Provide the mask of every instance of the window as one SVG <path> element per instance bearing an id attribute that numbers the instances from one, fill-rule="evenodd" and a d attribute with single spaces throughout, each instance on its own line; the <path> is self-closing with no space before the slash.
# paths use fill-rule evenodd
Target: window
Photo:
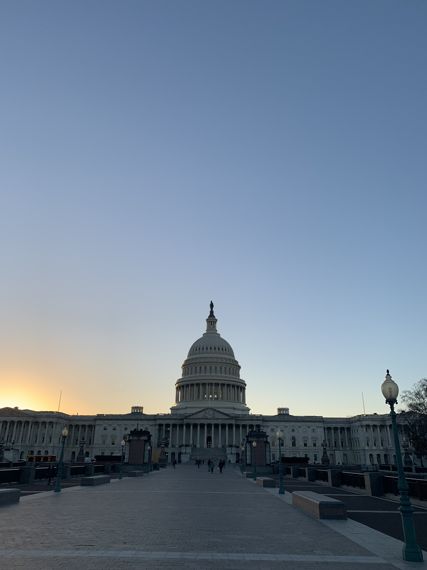
<path id="1" fill-rule="evenodd" d="M 296 447 L 296 440 L 295 436 L 292 436 L 292 447 Z"/>

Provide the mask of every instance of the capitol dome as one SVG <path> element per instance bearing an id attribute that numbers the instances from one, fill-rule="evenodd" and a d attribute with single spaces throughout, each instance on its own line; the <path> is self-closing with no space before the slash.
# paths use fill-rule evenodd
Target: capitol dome
<path id="1" fill-rule="evenodd" d="M 234 353 L 232 348 L 230 344 L 217 333 L 215 335 L 206 331 L 203 336 L 194 342 L 189 351 L 187 357 L 195 356 L 203 354 L 221 353 L 234 358 Z"/>
<path id="2" fill-rule="evenodd" d="M 218 332 L 216 327 L 217 321 L 213 310 L 214 306 L 211 301 L 210 312 L 206 321 L 206 333 L 193 343 L 182 366 L 182 377 L 176 381 L 176 405 L 172 408 L 172 412 L 189 412 L 211 407 L 232 413 L 248 413 L 249 409 L 246 405 L 246 383 L 240 377 L 240 366 L 234 355 L 232 347 Z"/>

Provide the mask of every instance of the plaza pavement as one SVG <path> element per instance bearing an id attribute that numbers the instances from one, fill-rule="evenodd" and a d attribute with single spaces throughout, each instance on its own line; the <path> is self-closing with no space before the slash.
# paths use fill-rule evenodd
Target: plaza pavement
<path id="1" fill-rule="evenodd" d="M 280 498 L 276 489 L 266 490 L 243 478 L 238 470 L 230 466 L 222 473 L 209 474 L 205 465 L 200 468 L 179 465 L 175 470 L 170 468 L 139 478 L 126 478 L 98 487 L 71 487 L 58 494 L 51 491 L 23 497 L 20 504 L 0 508 L 0 569 L 55 570 L 190 569 L 236 569 L 261 570 L 281 568 L 301 570 L 382 570 L 396 568 L 426 568 L 427 564 L 405 563 L 401 560 L 401 542 L 351 520 L 322 522 L 312 519 L 289 505 L 289 493 Z"/>

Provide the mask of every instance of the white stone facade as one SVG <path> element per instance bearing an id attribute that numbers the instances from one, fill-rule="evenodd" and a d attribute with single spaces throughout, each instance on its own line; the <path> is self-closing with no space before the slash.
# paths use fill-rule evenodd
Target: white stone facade
<path id="1" fill-rule="evenodd" d="M 196 457 L 206 457 L 210 454 L 220 454 L 232 462 L 238 461 L 242 452 L 242 443 L 250 430 L 259 428 L 267 433 L 271 448 L 271 459 L 276 460 L 279 455 L 277 431 L 282 431 L 282 453 L 289 457 L 307 457 L 311 463 L 321 464 L 323 449 L 322 444 L 326 443 L 325 451 L 331 464 L 379 465 L 393 463 L 394 455 L 390 415 L 363 415 L 350 418 L 325 418 L 321 416 L 291 416 L 287 408 L 279 408 L 277 415 L 270 416 L 250 414 L 246 402 L 246 383 L 240 377 L 240 366 L 229 343 L 220 336 L 216 328 L 217 321 L 211 303 L 206 332 L 192 345 L 182 366 L 182 375 L 175 384 L 175 404 L 171 409 L 171 414 L 144 414 L 142 406 L 134 406 L 130 414 L 117 414 L 81 416 L 7 408 L 0 409 L 0 450 L 8 460 L 25 459 L 29 456 L 59 455 L 62 428 L 67 427 L 69 431 L 65 449 L 65 460 L 75 461 L 80 453 L 87 457 L 104 456 L 121 456 L 121 442 L 132 429 L 139 428 L 146 429 L 151 433 L 153 450 L 165 447 L 169 459 L 187 462 Z"/>

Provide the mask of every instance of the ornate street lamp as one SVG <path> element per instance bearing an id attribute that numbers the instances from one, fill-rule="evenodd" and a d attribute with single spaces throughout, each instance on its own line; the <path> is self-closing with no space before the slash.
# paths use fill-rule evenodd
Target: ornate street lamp
<path id="1" fill-rule="evenodd" d="M 64 451 L 65 441 L 68 435 L 68 431 L 67 427 L 64 427 L 61 433 L 61 447 L 60 456 L 57 468 L 57 474 L 56 478 L 54 492 L 61 492 L 61 482 L 62 478 L 63 466 Z"/>
<path id="2" fill-rule="evenodd" d="M 125 449 L 126 443 L 125 439 L 122 439 L 121 444 L 121 458 L 119 475 L 119 479 L 122 479 L 123 463 L 124 463 L 125 453 Z"/>
<path id="3" fill-rule="evenodd" d="M 322 444 L 321 445 L 323 449 L 321 461 L 321 464 L 324 466 L 329 466 L 330 462 L 327 452 L 327 445 L 326 440 L 323 440 Z"/>
<path id="4" fill-rule="evenodd" d="M 256 468 L 256 450 L 257 442 L 255 441 L 252 442 L 253 452 L 253 480 L 256 481 L 256 475 L 257 477 Z"/>
<path id="5" fill-rule="evenodd" d="M 399 393 L 399 386 L 393 381 L 388 369 L 385 379 L 381 386 L 381 390 L 386 402 L 390 407 L 390 412 L 398 473 L 398 488 L 400 495 L 400 505 L 399 509 L 401 513 L 404 538 L 404 543 L 402 551 L 404 560 L 412 562 L 423 562 L 423 557 L 422 551 L 416 541 L 416 537 L 413 519 L 413 509 L 410 502 L 409 495 L 409 490 L 403 467 L 396 417 L 396 413 L 393 409 L 397 403 L 397 397 Z"/>
<path id="6" fill-rule="evenodd" d="M 279 494 L 283 494 L 285 493 L 283 468 L 281 447 L 283 435 L 283 432 L 279 429 L 276 434 L 278 439 L 279 449 Z"/>
<path id="7" fill-rule="evenodd" d="M 147 449 L 147 458 L 148 468 L 148 472 L 151 472 L 151 451 L 152 449 L 150 444 L 148 444 Z"/>

